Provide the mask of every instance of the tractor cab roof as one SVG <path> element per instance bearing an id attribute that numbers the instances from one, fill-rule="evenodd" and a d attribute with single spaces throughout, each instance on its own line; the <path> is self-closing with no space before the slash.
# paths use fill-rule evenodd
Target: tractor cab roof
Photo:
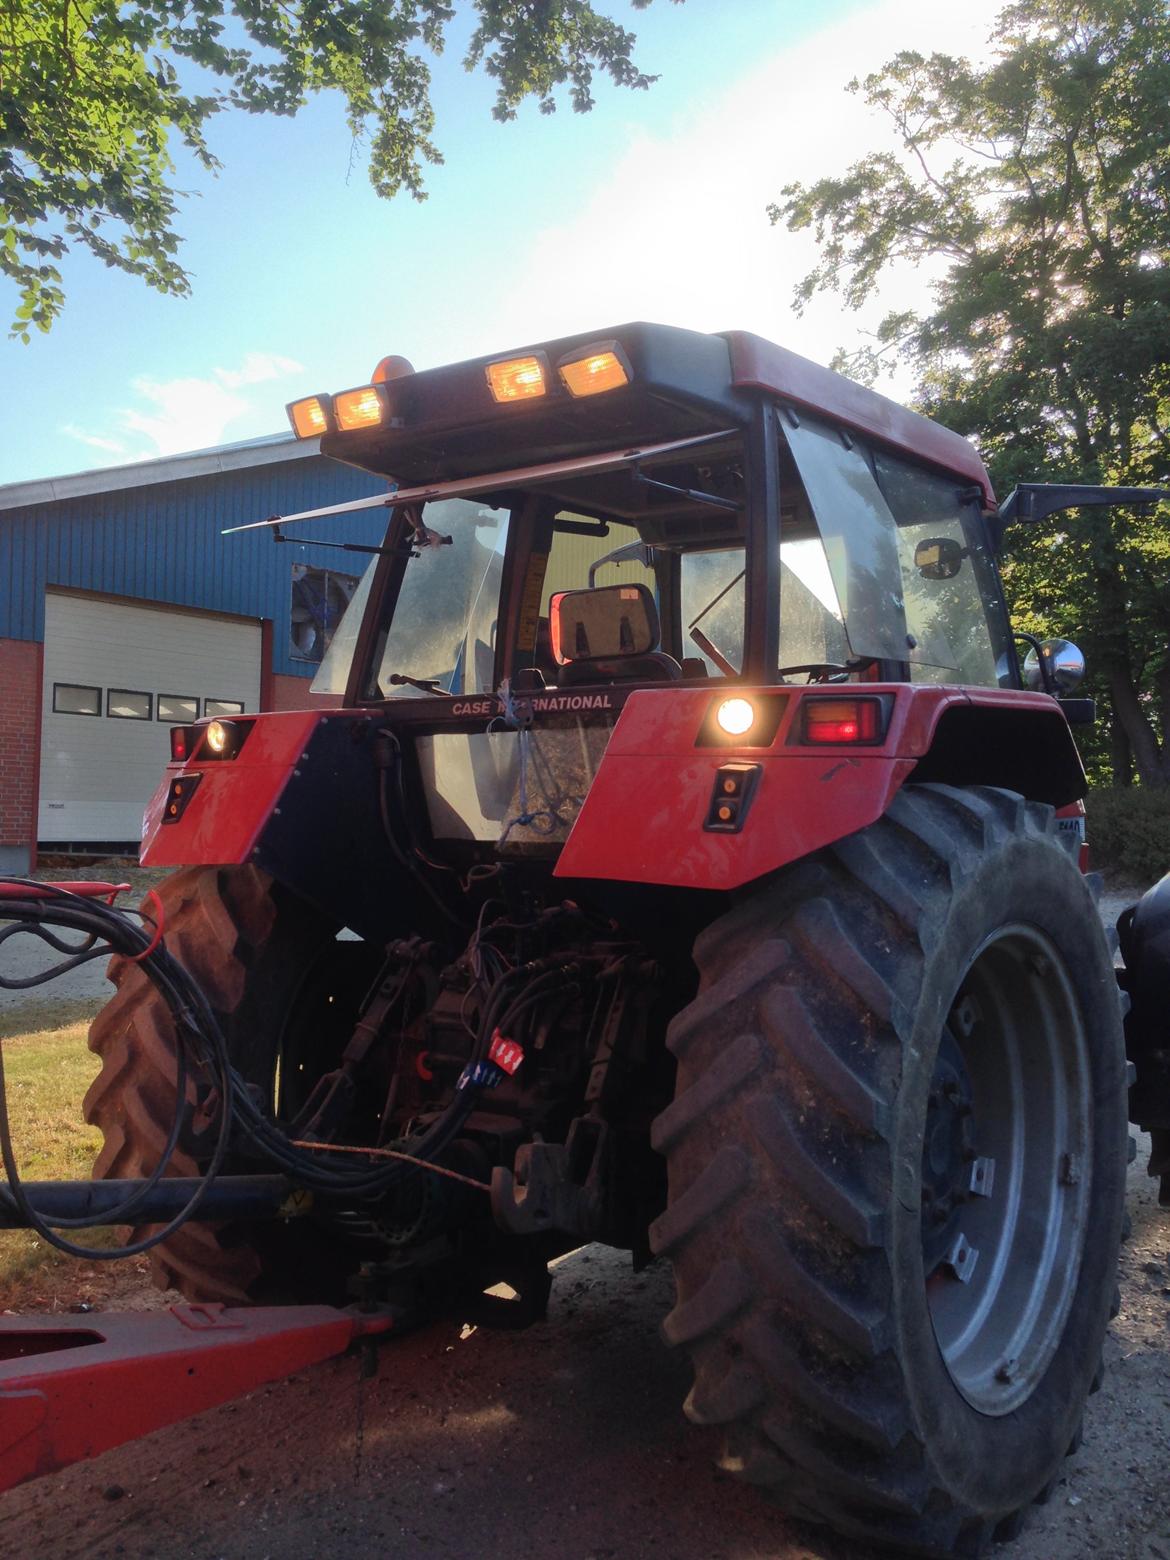
<path id="1" fill-rule="evenodd" d="M 748 332 L 706 334 L 662 325 L 631 323 L 415 373 L 399 358 L 389 377 L 371 387 L 296 403 L 289 410 L 298 434 L 320 433 L 323 453 L 408 486 L 435 482 L 749 426 L 761 394 L 778 397 L 979 486 L 989 507 L 994 502 L 987 472 L 973 447 L 963 437 L 828 369 Z M 601 367 L 595 386 L 578 371 Z"/>

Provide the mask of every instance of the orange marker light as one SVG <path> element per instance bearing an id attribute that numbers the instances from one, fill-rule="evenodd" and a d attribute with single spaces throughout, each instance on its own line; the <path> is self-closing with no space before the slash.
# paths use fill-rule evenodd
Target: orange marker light
<path id="1" fill-rule="evenodd" d="M 314 396 L 292 403 L 288 408 L 289 418 L 296 436 L 303 439 L 317 437 L 328 431 L 328 421 L 323 398 L 319 396 Z"/>
<path id="2" fill-rule="evenodd" d="M 340 393 L 333 398 L 334 413 L 339 430 L 348 431 L 379 426 L 383 422 L 384 408 L 380 393 L 375 385 L 371 384 Z"/>
<path id="3" fill-rule="evenodd" d="M 501 361 L 487 366 L 486 373 L 489 387 L 496 402 L 506 402 L 539 397 L 546 395 L 546 362 L 539 354 L 526 357 Z"/>
<path id="4" fill-rule="evenodd" d="M 584 355 L 562 361 L 557 365 L 560 377 L 572 395 L 579 398 L 619 388 L 629 384 L 631 375 L 628 363 L 614 344 L 600 344 Z"/>

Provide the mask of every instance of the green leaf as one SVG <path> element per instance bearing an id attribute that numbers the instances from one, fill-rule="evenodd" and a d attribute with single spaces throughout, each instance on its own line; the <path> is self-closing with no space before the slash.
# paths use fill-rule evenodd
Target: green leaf
<path id="1" fill-rule="evenodd" d="M 350 0 L 344 5 L 283 5 L 271 0 L 188 0 L 181 5 L 20 0 L 5 11 L 1 100 L 0 186 L 8 209 L 20 212 L 20 241 L 26 253 L 64 254 L 68 240 L 163 292 L 186 293 L 190 282 L 180 267 L 157 257 L 174 252 L 179 240 L 175 225 L 183 195 L 172 186 L 168 143 L 172 137 L 213 173 L 219 167 L 206 134 L 221 109 L 235 104 L 254 112 L 294 115 L 317 93 L 340 94 L 353 137 L 369 146 L 369 176 L 378 194 L 424 196 L 424 169 L 443 160 L 434 142 L 429 57 L 440 53 L 457 11 L 443 0 Z M 592 75 L 599 71 L 621 86 L 643 88 L 651 81 L 632 64 L 633 36 L 585 0 L 473 0 L 476 25 L 466 65 L 491 75 L 498 87 L 496 112 L 510 117 L 527 98 L 545 109 L 564 88 L 577 108 L 590 107 Z M 37 325 L 47 328 L 64 305 L 58 278 L 38 299 Z M 4 226 L 4 251 L 15 252 L 18 234 Z"/>
<path id="2" fill-rule="evenodd" d="M 1164 127 L 1170 70 L 1170 12 L 1163 0 L 1029 0 L 1001 11 L 986 64 L 904 51 L 855 87 L 887 121 L 889 146 L 809 186 L 789 185 L 768 209 L 772 222 L 815 235 L 819 260 L 795 291 L 797 309 L 821 292 L 836 292 L 851 309 L 869 302 L 893 268 L 928 266 L 937 279 L 919 314 L 888 315 L 877 327 L 874 347 L 846 356 L 845 367 L 862 376 L 899 357 L 915 374 L 919 409 L 976 440 L 1002 493 L 1022 479 L 1154 484 L 1170 470 L 1170 148 Z M 1164 507 L 1154 518 L 1100 510 L 1020 529 L 1009 539 L 1004 581 L 1020 622 L 1035 634 L 1071 634 L 1088 654 L 1089 692 L 1098 696 L 1107 720 L 1082 738 L 1086 764 L 1096 776 L 1170 787 L 1170 519 Z"/>

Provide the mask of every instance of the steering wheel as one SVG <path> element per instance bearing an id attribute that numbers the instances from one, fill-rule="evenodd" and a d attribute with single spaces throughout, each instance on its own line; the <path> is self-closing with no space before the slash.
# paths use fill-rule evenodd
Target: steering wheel
<path id="1" fill-rule="evenodd" d="M 849 668 L 836 663 L 812 663 L 789 666 L 780 668 L 777 674 L 781 679 L 791 674 L 807 674 L 807 686 L 817 682 L 828 682 L 843 680 L 849 676 Z"/>

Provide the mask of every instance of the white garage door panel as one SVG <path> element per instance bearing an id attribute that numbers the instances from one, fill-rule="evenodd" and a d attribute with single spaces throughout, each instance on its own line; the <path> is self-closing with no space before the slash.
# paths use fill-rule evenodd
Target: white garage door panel
<path id="1" fill-rule="evenodd" d="M 169 754 L 169 721 L 157 720 L 157 696 L 192 697 L 203 699 L 238 700 L 250 712 L 259 708 L 261 635 L 260 623 L 49 592 L 46 607 L 39 825 L 39 840 L 66 842 L 139 840 L 143 808 L 156 788 Z M 53 685 L 63 683 L 101 688 L 101 716 L 58 714 L 53 711 Z M 151 721 L 116 718 L 106 714 L 109 689 L 127 689 L 151 695 Z"/>

